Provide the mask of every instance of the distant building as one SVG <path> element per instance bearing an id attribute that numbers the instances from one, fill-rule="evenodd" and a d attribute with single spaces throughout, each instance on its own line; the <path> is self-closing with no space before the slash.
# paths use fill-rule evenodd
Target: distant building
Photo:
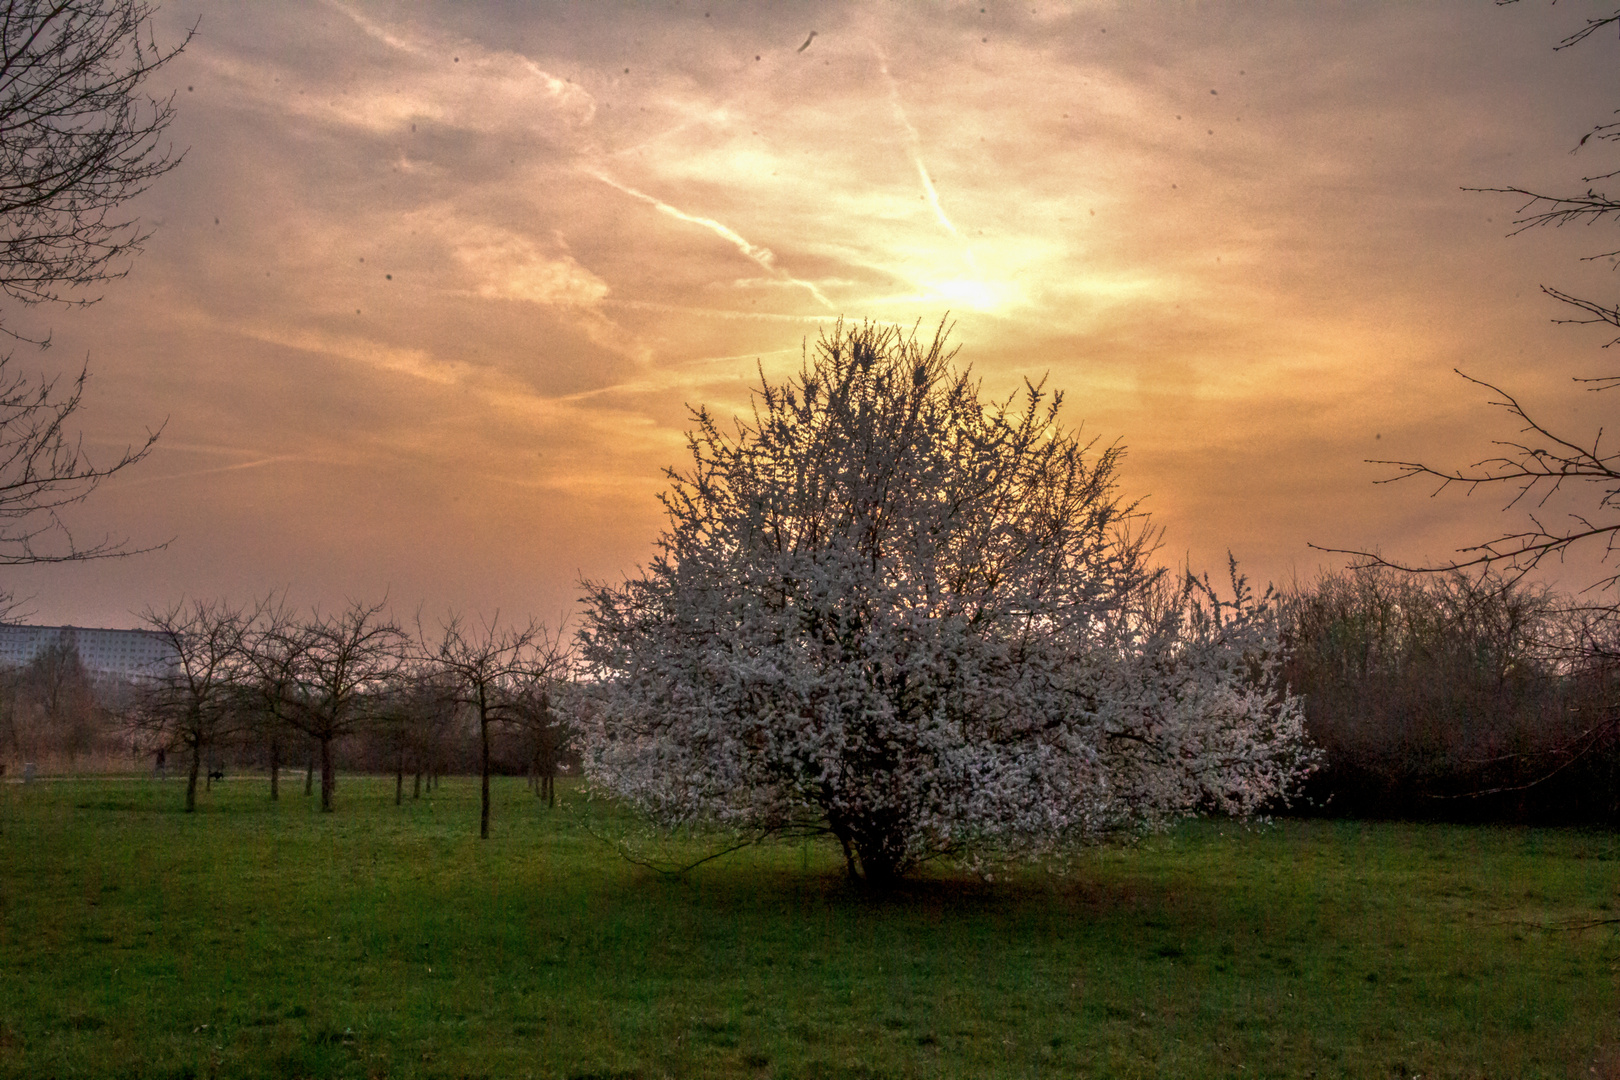
<path id="1" fill-rule="evenodd" d="M 175 663 L 175 653 L 172 645 L 158 632 L 138 629 L 103 629 L 62 626 L 0 625 L 0 665 L 24 667 L 51 645 L 61 642 L 73 645 L 87 673 L 94 677 L 142 678 L 160 674 Z"/>

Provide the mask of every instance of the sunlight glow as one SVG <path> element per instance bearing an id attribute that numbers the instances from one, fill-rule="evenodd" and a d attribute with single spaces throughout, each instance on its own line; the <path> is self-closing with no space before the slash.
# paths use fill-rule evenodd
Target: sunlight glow
<path id="1" fill-rule="evenodd" d="M 955 307 L 965 306 L 982 313 L 992 312 L 1012 306 L 1022 299 L 1021 291 L 1011 283 L 962 278 L 947 281 L 930 283 L 928 288 L 935 297 L 945 300 Z"/>

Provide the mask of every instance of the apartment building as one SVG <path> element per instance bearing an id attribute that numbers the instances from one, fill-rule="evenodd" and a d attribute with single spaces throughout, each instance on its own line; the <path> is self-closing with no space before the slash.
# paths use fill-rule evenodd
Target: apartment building
<path id="1" fill-rule="evenodd" d="M 107 629 L 64 626 L 0 625 L 0 665 L 24 667 L 53 643 L 64 642 L 74 646 L 85 669 L 93 677 L 138 678 L 157 674 L 174 663 L 174 649 L 163 636 L 153 631 L 134 629 Z"/>

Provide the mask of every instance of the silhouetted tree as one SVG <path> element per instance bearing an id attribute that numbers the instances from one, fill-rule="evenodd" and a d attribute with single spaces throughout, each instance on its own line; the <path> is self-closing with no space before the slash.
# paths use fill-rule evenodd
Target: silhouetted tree
<path id="1" fill-rule="evenodd" d="M 373 708 L 376 718 L 377 733 L 383 737 L 396 780 L 396 805 L 403 804 L 405 776 L 408 771 L 414 773 L 413 798 L 419 797 L 423 770 L 443 756 L 442 741 L 460 708 L 453 680 L 431 663 L 413 655 L 402 666 L 394 678 L 377 692 Z"/>
<path id="2" fill-rule="evenodd" d="M 1610 186 L 1620 177 L 1620 169 L 1607 169 L 1581 178 L 1582 191 L 1567 190 L 1561 194 L 1515 186 L 1469 189 L 1517 196 L 1524 200 L 1515 219 L 1513 235 L 1535 228 L 1620 220 L 1620 197 L 1610 194 Z M 1565 321 L 1583 324 L 1605 324 L 1620 329 L 1620 306 L 1575 296 L 1544 284 L 1541 290 L 1554 299 L 1579 310 L 1581 314 Z M 1620 10 L 1609 14 L 1586 18 L 1583 26 L 1567 36 L 1554 47 L 1555 51 L 1569 48 L 1610 27 L 1620 28 Z M 1620 142 L 1620 120 L 1597 123 L 1579 138 L 1571 153 L 1575 154 L 1587 147 Z M 1620 248 L 1586 256 L 1586 260 L 1613 259 L 1620 257 Z M 1606 385 L 1616 381 L 1610 377 L 1591 380 Z M 1518 0 L 1497 0 L 1500 7 Z"/>
<path id="3" fill-rule="evenodd" d="M 306 639 L 298 630 L 295 616 L 283 600 L 271 595 L 260 603 L 241 638 L 244 706 L 252 718 L 253 733 L 264 751 L 267 761 L 272 801 L 279 801 L 280 775 L 287 740 L 296 730 L 288 720 L 299 694 L 302 654 Z"/>
<path id="4" fill-rule="evenodd" d="M 1524 507 L 1523 526 L 1459 549 L 1455 557 L 1432 565 L 1413 566 L 1369 552 L 1341 552 L 1359 556 L 1364 563 L 1422 572 L 1468 570 L 1490 571 L 1516 582 L 1550 557 L 1561 561 L 1572 548 L 1598 545 L 1605 563 L 1615 554 L 1620 516 L 1620 452 L 1602 446 L 1603 427 L 1589 434 L 1549 426 L 1507 389 L 1457 373 L 1486 392 L 1489 403 L 1505 412 L 1516 433 L 1492 443 L 1497 451 L 1470 466 L 1445 466 L 1413 461 L 1374 461 L 1397 469 L 1395 479 L 1421 478 L 1437 482 L 1436 493 L 1455 486 L 1471 494 L 1481 488 L 1503 488 L 1509 508 Z M 1620 169 L 1583 177 L 1584 193 L 1552 194 L 1515 187 L 1469 189 L 1518 195 L 1525 199 L 1514 233 L 1545 226 L 1620 221 L 1620 200 L 1596 186 L 1620 178 Z M 1561 322 L 1620 324 L 1620 309 L 1543 286 L 1547 295 L 1581 310 L 1582 316 Z M 1584 41 L 1605 27 L 1620 26 L 1620 12 L 1592 19 L 1554 47 L 1560 50 Z M 1593 144 L 1620 142 L 1620 121 L 1598 124 L 1579 139 L 1576 151 Z M 1589 390 L 1605 390 L 1620 384 L 1620 375 L 1575 379 Z M 1613 596 L 1618 576 L 1610 573 L 1593 584 L 1593 590 Z M 1561 500 L 1573 500 L 1574 511 L 1554 517 L 1545 516 Z M 1587 257 L 1592 259 L 1620 257 L 1619 249 Z M 1599 605 L 1612 612 L 1612 602 Z"/>
<path id="5" fill-rule="evenodd" d="M 22 669 L 12 665 L 0 665 L 0 746 L 20 760 L 26 757 L 23 742 L 23 729 L 19 723 L 20 690 L 22 679 Z M 0 768 L 3 768 L 4 752 L 0 752 Z"/>
<path id="6" fill-rule="evenodd" d="M 556 805 L 556 779 L 563 765 L 563 757 L 571 752 L 575 728 L 572 715 L 588 704 L 585 696 L 559 672 L 525 678 L 520 682 L 514 695 L 513 722 L 526 737 L 530 787 L 550 808 Z"/>
<path id="7" fill-rule="evenodd" d="M 126 203 L 181 160 L 162 139 L 174 115 L 172 96 L 159 100 L 144 94 L 143 85 L 189 43 L 190 33 L 174 48 L 160 49 L 152 36 L 152 6 L 139 0 L 21 0 L 0 6 L 0 293 L 26 306 L 44 302 L 81 305 L 97 300 L 96 286 L 124 275 L 146 236 L 137 219 L 123 212 Z M 69 532 L 58 512 L 88 497 L 102 481 L 147 456 L 157 435 L 108 459 L 92 459 L 66 425 L 83 400 L 85 369 L 68 386 L 15 371 L 10 356 L 0 356 L 0 565 L 78 560 L 130 553 L 126 545 L 110 536 L 82 544 Z M 0 319 L 0 332 L 16 338 L 19 332 Z M 6 596 L 0 603 L 0 616 L 14 607 Z"/>
<path id="8" fill-rule="evenodd" d="M 1355 556 L 1358 565 L 1447 574 L 1469 571 L 1504 584 L 1518 583 L 1550 561 L 1559 564 L 1578 551 L 1594 551 L 1604 569 L 1582 594 L 1583 600 L 1569 613 L 1585 626 L 1583 633 L 1561 634 L 1551 646 L 1565 650 L 1564 662 L 1594 671 L 1620 664 L 1620 574 L 1613 570 L 1620 529 L 1620 451 L 1603 445 L 1604 425 L 1586 433 L 1548 422 L 1504 387 L 1457 372 L 1459 376 L 1484 390 L 1491 405 L 1505 412 L 1513 432 L 1492 442 L 1491 454 L 1466 466 L 1413 461 L 1374 461 L 1395 470 L 1394 478 L 1433 481 L 1436 494 L 1455 487 L 1471 495 L 1482 489 L 1501 491 L 1508 510 L 1523 510 L 1514 527 L 1458 549 L 1451 558 L 1420 565 L 1371 552 L 1325 549 Z M 1585 191 L 1552 192 L 1512 186 L 1471 190 L 1510 194 L 1522 198 L 1514 234 L 1539 227 L 1620 222 L 1620 200 L 1609 193 L 1620 171 L 1606 168 L 1580 179 Z M 1620 327 L 1620 308 L 1543 285 L 1542 291 L 1580 314 L 1554 321 Z M 1560 50 L 1579 44 L 1606 27 L 1620 27 L 1620 11 L 1592 18 L 1553 47 Z M 1620 142 L 1620 121 L 1599 123 L 1579 138 L 1575 152 Z M 1620 723 L 1620 713 L 1610 708 L 1593 717 L 1583 742 L 1595 746 Z M 1602 391 L 1620 386 L 1620 375 L 1574 378 L 1585 390 Z M 1586 256 L 1590 259 L 1620 259 L 1620 248 Z"/>
<path id="9" fill-rule="evenodd" d="M 142 685 L 137 715 L 140 723 L 156 736 L 159 745 L 185 750 L 189 756 L 185 808 L 188 813 L 195 810 L 196 790 L 205 752 L 236 731 L 246 720 L 241 708 L 243 638 L 249 622 L 242 611 L 216 602 L 182 602 L 164 610 L 147 609 L 142 620 L 166 641 L 173 653 L 173 662 Z"/>
<path id="10" fill-rule="evenodd" d="M 153 6 L 140 0 L 15 0 L 0 7 L 0 291 L 22 304 L 95 302 L 85 290 L 128 273 L 126 262 L 147 237 L 138 220 L 123 213 L 126 204 L 182 158 L 162 141 L 174 116 L 173 97 L 154 99 L 142 89 L 154 73 L 174 59 L 191 39 L 189 32 L 175 48 L 159 48 L 152 33 Z"/>
<path id="11" fill-rule="evenodd" d="M 477 724 L 481 781 L 480 838 L 488 838 L 490 817 L 491 725 L 500 722 L 516 722 L 522 714 L 522 690 L 559 672 L 565 655 L 559 638 L 534 620 L 522 628 L 501 629 L 495 621 L 472 627 L 453 614 L 432 639 L 419 629 L 419 646 L 423 659 L 437 671 L 454 701 L 468 708 Z"/>
<path id="12" fill-rule="evenodd" d="M 275 638 L 258 638 L 256 649 L 276 648 L 289 658 L 293 677 L 284 685 L 282 703 L 284 721 L 313 740 L 318 750 L 322 812 L 332 812 L 335 781 L 333 742 L 357 731 L 372 718 L 373 694 L 387 686 L 399 671 L 407 635 L 385 613 L 385 605 L 354 603 L 338 614 L 326 616 L 317 612 L 307 621 L 291 623 L 279 630 Z"/>

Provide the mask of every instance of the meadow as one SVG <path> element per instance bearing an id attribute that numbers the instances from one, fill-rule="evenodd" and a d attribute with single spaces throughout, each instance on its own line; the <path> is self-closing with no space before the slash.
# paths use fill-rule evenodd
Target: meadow
<path id="1" fill-rule="evenodd" d="M 320 815 L 294 784 L 273 804 L 261 777 L 217 783 L 194 815 L 181 814 L 182 782 L 114 777 L 0 784 L 0 1076 L 746 1078 L 1007 1077 L 1575 1077 L 1620 1075 L 1619 836 L 1609 832 L 1287 820 L 1257 827 L 1198 820 L 1134 846 L 1087 851 L 1061 876 L 1036 870 L 989 882 L 936 871 L 884 896 L 847 884 L 832 846 L 792 843 L 755 847 L 671 878 L 627 862 L 599 838 L 626 826 L 624 814 L 564 784 L 562 806 L 547 811 L 514 780 L 498 782 L 493 838 L 478 841 L 476 780 L 455 780 L 396 808 L 391 780 L 342 776 L 336 814 Z"/>

